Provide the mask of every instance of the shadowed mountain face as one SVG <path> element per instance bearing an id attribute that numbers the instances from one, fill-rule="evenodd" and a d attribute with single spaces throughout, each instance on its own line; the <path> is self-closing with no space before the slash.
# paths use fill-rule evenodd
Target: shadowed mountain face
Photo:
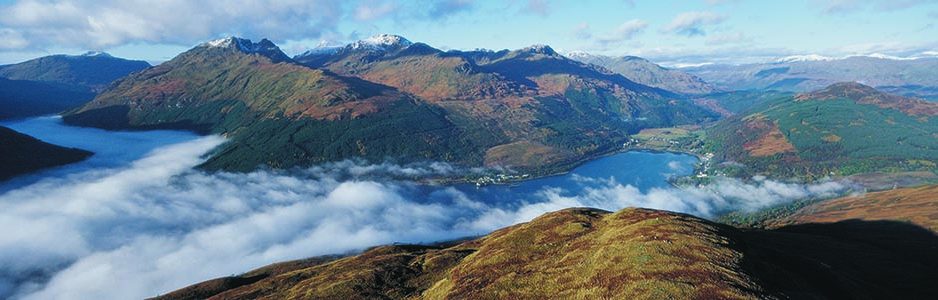
<path id="1" fill-rule="evenodd" d="M 130 74 L 150 67 L 149 63 L 142 61 L 128 60 L 114 57 L 102 52 L 91 52 L 77 56 L 63 55 L 55 55 L 43 57 L 16 64 L 0 66 L 0 77 L 16 80 L 24 80 L 39 81 L 55 83 L 96 92 L 102 90 L 115 80 Z"/>
<path id="2" fill-rule="evenodd" d="M 603 67 L 617 73 L 638 83 L 671 91 L 684 94 L 707 94 L 716 91 L 710 84 L 695 76 L 679 70 L 664 68 L 645 59 L 633 56 L 615 57 L 588 54 L 584 53 L 571 53 L 570 58 L 586 63 L 593 64 Z"/>
<path id="3" fill-rule="evenodd" d="M 817 178 L 832 175 L 847 175 L 880 171 L 936 171 L 935 162 L 938 158 L 938 103 L 886 94 L 867 86 L 855 83 L 839 83 L 814 92 L 791 96 L 780 94 L 777 98 L 765 101 L 735 116 L 725 119 L 709 130 L 708 151 L 716 153 L 718 162 L 742 162 L 746 167 L 731 164 L 727 165 L 728 171 L 738 175 L 760 174 L 785 177 L 798 176 Z"/>
<path id="4" fill-rule="evenodd" d="M 130 73 L 142 70 L 151 65 L 142 61 L 133 61 L 113 57 L 105 53 L 89 53 L 80 56 L 56 55 L 43 57 L 16 64 L 0 66 L 0 119 L 29 117 L 57 113 L 83 105 L 93 98 L 96 92 L 102 90 L 113 81 Z"/>
<path id="5" fill-rule="evenodd" d="M 359 255 L 341 258 L 329 257 L 276 264 L 241 275 L 204 282 L 158 297 L 164 299 L 284 299 L 307 298 L 331 299 L 386 298 L 394 299 L 491 298 L 533 299 L 552 298 L 719 298 L 723 299 L 869 297 L 925 297 L 938 294 L 938 288 L 929 282 L 938 275 L 938 239 L 933 232 L 908 224 L 886 221 L 796 225 L 773 230 L 740 230 L 682 214 L 643 209 L 627 209 L 614 213 L 590 209 L 568 209 L 539 217 L 529 222 L 502 229 L 478 239 L 448 245 L 426 246 L 388 246 L 373 248 Z"/>
<path id="6" fill-rule="evenodd" d="M 0 126 L 0 167 L 0 180 L 4 180 L 14 176 L 31 172 L 41 169 L 82 161 L 93 154 L 83 150 L 62 147 L 46 143 L 29 136 L 4 127 Z"/>
<path id="7" fill-rule="evenodd" d="M 84 90 L 60 84 L 48 82 L 25 80 L 11 80 L 0 77 L 0 119 L 21 118 L 56 113 L 80 106 L 94 98 L 94 93 Z"/>
<path id="8" fill-rule="evenodd" d="M 491 55 L 478 53 L 444 52 L 396 36 L 382 35 L 339 48 L 321 49 L 290 59 L 267 40 L 255 43 L 243 39 L 231 38 L 205 43 L 163 64 L 120 80 L 89 104 L 64 116 L 67 123 L 108 128 L 180 128 L 225 134 L 232 139 L 205 164 L 205 168 L 246 171 L 261 165 L 284 168 L 356 157 L 378 160 L 393 159 L 402 161 L 437 160 L 472 166 L 510 166 L 536 173 L 548 173 L 567 168 L 582 160 L 614 150 L 632 133 L 643 127 L 688 123 L 711 119 L 714 115 L 666 91 L 634 83 L 621 76 L 562 57 L 545 45 Z"/>

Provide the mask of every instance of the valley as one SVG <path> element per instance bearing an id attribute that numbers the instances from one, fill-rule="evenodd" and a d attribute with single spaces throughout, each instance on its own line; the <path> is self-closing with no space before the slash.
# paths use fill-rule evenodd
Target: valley
<path id="1" fill-rule="evenodd" d="M 0 6 L 0 146 L 0 299 L 938 299 L 938 130 L 938 53 L 931 23 L 938 4 L 932 1 L 679 1 L 409 1 L 381 0 L 116 2 L 112 1 L 10 0 Z"/>

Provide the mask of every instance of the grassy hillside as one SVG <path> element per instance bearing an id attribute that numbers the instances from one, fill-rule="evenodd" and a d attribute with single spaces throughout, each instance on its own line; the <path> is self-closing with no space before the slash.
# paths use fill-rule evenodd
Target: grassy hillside
<path id="1" fill-rule="evenodd" d="M 163 295 L 157 299 L 359 299 L 374 298 L 397 299 L 486 299 L 499 298 L 522 299 L 564 298 L 583 299 L 635 299 L 689 298 L 752 299 L 777 298 L 879 298 L 883 297 L 918 298 L 934 296 L 938 290 L 931 282 L 938 274 L 938 257 L 933 250 L 938 246 L 938 240 L 932 232 L 903 223 L 854 221 L 829 224 L 798 225 L 771 230 L 740 230 L 682 214 L 642 209 L 627 209 L 614 213 L 590 209 L 568 209 L 541 216 L 529 222 L 502 229 L 481 238 L 460 243 L 425 246 L 398 245 L 373 248 L 359 255 L 341 258 L 330 257 L 276 264 L 238 276 L 222 278 L 198 284 Z"/>
<path id="2" fill-rule="evenodd" d="M 14 176 L 23 174 L 46 168 L 53 167 L 80 161 L 92 155 L 92 153 L 80 149 L 66 148 L 46 143 L 32 137 L 20 133 L 5 127 L 0 126 L 0 171 L 0 180 L 8 179 Z"/>
<path id="3" fill-rule="evenodd" d="M 0 119 L 20 118 L 57 113 L 83 105 L 93 98 L 95 94 L 91 92 L 55 83 L 26 80 L 12 80 L 0 78 Z"/>
<path id="4" fill-rule="evenodd" d="M 911 223 L 938 232 L 938 185 L 926 185 L 918 187 L 904 188 L 874 192 L 817 202 L 798 209 L 783 217 L 768 220 L 765 225 L 769 227 L 780 227 L 791 224 L 828 223 L 856 219 L 869 221 L 886 220 L 895 220 Z"/>
<path id="5" fill-rule="evenodd" d="M 737 116 L 725 119 L 709 130 L 705 151 L 717 153 L 717 162 L 737 162 L 745 165 L 725 164 L 722 171 L 737 175 L 761 174 L 782 177 L 796 177 L 817 178 L 832 175 L 841 176 L 878 171 L 937 171 L 938 156 L 938 104 L 885 94 L 868 87 L 852 83 L 834 85 L 813 93 L 778 98 L 752 108 Z"/>

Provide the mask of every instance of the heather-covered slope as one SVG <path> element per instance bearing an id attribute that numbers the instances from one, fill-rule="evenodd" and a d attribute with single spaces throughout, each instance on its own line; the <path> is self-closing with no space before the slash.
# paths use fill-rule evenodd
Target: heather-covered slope
<path id="1" fill-rule="evenodd" d="M 91 52 L 77 56 L 65 55 L 55 55 L 43 57 L 15 64 L 0 66 L 0 77 L 17 80 L 25 80 L 49 82 L 60 84 L 95 92 L 102 90 L 115 80 L 129 74 L 151 67 L 147 62 L 117 58 L 102 52 Z"/>
<path id="2" fill-rule="evenodd" d="M 794 96 L 780 96 L 735 116 L 727 118 L 708 130 L 708 144 L 705 151 L 714 152 L 722 169 L 734 175 L 746 175 L 761 174 L 782 177 L 795 177 L 818 178 L 832 175 L 839 176 L 878 171 L 937 171 L 938 156 L 938 104 L 925 101 L 886 94 L 858 83 L 839 83 L 818 91 Z M 744 165 L 726 164 L 726 162 L 738 162 Z"/>
<path id="3" fill-rule="evenodd" d="M 93 154 L 83 150 L 62 147 L 46 143 L 8 128 L 0 126 L 0 180 L 4 180 L 14 176 L 38 170 L 81 161 Z"/>
<path id="4" fill-rule="evenodd" d="M 419 102 L 388 87 L 354 78 L 343 77 L 295 64 L 267 39 L 256 43 L 243 39 L 229 38 L 200 45 L 163 64 L 120 80 L 87 105 L 64 116 L 66 123 L 114 129 L 127 128 L 169 128 L 188 129 L 203 133 L 223 133 L 231 139 L 204 164 L 204 168 L 247 171 L 261 165 L 276 167 L 300 166 L 357 156 L 378 160 L 390 157 L 413 160 L 447 157 L 472 162 L 482 159 L 448 120 L 439 109 Z"/>
<path id="5" fill-rule="evenodd" d="M 710 84 L 695 76 L 680 70 L 665 68 L 649 61 L 643 58 L 632 56 L 614 57 L 598 55 L 594 55 L 578 52 L 569 54 L 570 58 L 586 63 L 593 64 L 600 66 L 622 75 L 627 78 L 638 83 L 671 91 L 684 94 L 707 94 L 716 91 Z"/>
<path id="6" fill-rule="evenodd" d="M 564 298 L 593 299 L 675 298 L 722 299 L 878 297 L 928 297 L 936 295 L 938 288 L 929 283 L 938 273 L 937 239 L 934 234 L 918 227 L 891 222 L 853 222 L 793 226 L 770 231 L 737 229 L 686 215 L 645 209 L 627 209 L 614 213 L 591 209 L 568 209 L 541 216 L 529 222 L 502 229 L 475 240 L 449 245 L 425 246 L 386 246 L 374 248 L 355 256 L 290 262 L 269 266 L 238 276 L 222 278 L 198 284 L 164 295 L 159 299 L 355 299 L 376 298 L 399 299 L 484 299 L 499 298 L 522 299 Z"/>
<path id="7" fill-rule="evenodd" d="M 546 46 L 535 46 L 512 51 L 441 51 L 421 43 L 413 43 L 399 36 L 382 35 L 337 48 L 315 49 L 294 58 L 311 67 L 327 69 L 342 75 L 353 76 L 395 87 L 442 108 L 453 122 L 476 140 L 485 141 L 485 165 L 507 165 L 532 169 L 573 164 L 585 158 L 616 149 L 627 136 L 641 128 L 693 123 L 716 116 L 669 92 L 635 83 L 620 75 L 563 57 Z"/>
<path id="8" fill-rule="evenodd" d="M 918 187 L 902 188 L 873 192 L 818 202 L 801 208 L 781 218 L 770 220 L 765 225 L 771 227 L 780 227 L 791 224 L 828 223 L 856 219 L 869 221 L 890 220 L 905 221 L 928 229 L 934 232 L 938 232 L 938 185 L 927 185 Z"/>
<path id="9" fill-rule="evenodd" d="M 380 36 L 336 49 L 321 49 L 290 59 L 268 40 L 257 43 L 235 38 L 210 42 L 183 53 L 170 61 L 120 80 L 89 104 L 64 116 L 67 123 L 108 128 L 179 128 L 225 134 L 232 139 L 205 164 L 208 169 L 250 170 L 260 165 L 283 168 L 357 157 L 380 161 L 387 159 L 402 161 L 429 160 L 445 161 L 470 166 L 510 166 L 533 173 L 554 173 L 596 155 L 616 150 L 630 134 L 644 127 L 698 122 L 715 116 L 669 92 L 635 83 L 621 76 L 564 58 L 546 47 L 507 52 L 502 57 L 483 59 L 466 53 L 444 52 L 394 36 Z"/>

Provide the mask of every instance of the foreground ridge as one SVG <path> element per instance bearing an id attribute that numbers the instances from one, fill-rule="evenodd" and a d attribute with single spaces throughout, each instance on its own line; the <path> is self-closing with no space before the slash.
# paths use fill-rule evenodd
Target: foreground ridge
<path id="1" fill-rule="evenodd" d="M 529 222 L 501 229 L 481 238 L 460 243 L 427 246 L 399 245 L 372 248 L 359 255 L 341 258 L 325 257 L 276 264 L 237 276 L 215 279 L 172 292 L 156 299 L 290 299 L 303 298 L 346 299 L 354 298 L 431 299 L 451 298 L 462 299 L 510 298 L 515 299 L 572 298 L 709 298 L 736 299 L 842 297 L 882 297 L 935 295 L 938 291 L 929 281 L 938 276 L 938 259 L 934 253 L 938 240 L 932 232 L 909 224 L 886 221 L 850 221 L 827 224 L 794 225 L 770 231 L 743 230 L 674 212 L 629 208 L 615 213 L 589 208 L 573 208 L 546 214 Z"/>

